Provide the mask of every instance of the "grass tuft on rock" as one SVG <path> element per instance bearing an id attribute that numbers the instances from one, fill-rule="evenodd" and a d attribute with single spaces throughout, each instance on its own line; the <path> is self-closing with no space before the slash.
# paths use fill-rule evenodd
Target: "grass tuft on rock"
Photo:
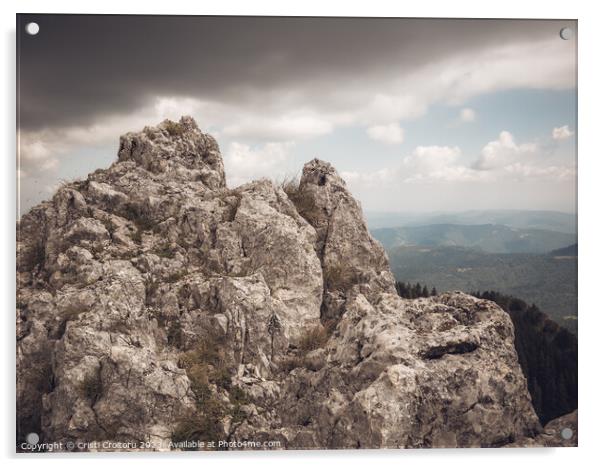
<path id="1" fill-rule="evenodd" d="M 89 400 L 92 406 L 102 397 L 104 388 L 103 387 L 101 376 L 99 371 L 86 375 L 82 383 L 81 389 L 85 398 Z"/>
<path id="2" fill-rule="evenodd" d="M 195 440 L 206 441 L 215 441 L 224 436 L 221 430 L 223 418 L 229 415 L 233 423 L 241 423 L 246 416 L 241 407 L 249 402 L 247 394 L 240 387 L 232 386 L 230 370 L 231 363 L 223 350 L 224 342 L 220 339 L 206 337 L 193 349 L 181 354 L 179 362 L 180 366 L 185 369 L 190 382 L 196 405 L 196 411 L 183 417 L 175 427 L 171 437 L 173 442 L 179 442 Z M 215 392 L 215 388 L 227 391 L 229 396 L 229 404 L 220 400 Z"/>
<path id="3" fill-rule="evenodd" d="M 287 373 L 296 368 L 310 368 L 306 358 L 307 354 L 313 351 L 324 347 L 328 341 L 332 329 L 330 324 L 325 326 L 320 324 L 305 331 L 300 338 L 298 344 L 298 353 L 285 357 L 279 364 L 281 370 Z"/>
<path id="4" fill-rule="evenodd" d="M 181 123 L 172 121 L 170 120 L 166 120 L 165 125 L 165 129 L 171 137 L 179 137 L 183 135 L 185 131 L 185 127 Z"/>
<path id="5" fill-rule="evenodd" d="M 301 337 L 299 344 L 299 350 L 303 353 L 301 354 L 306 354 L 314 350 L 324 347 L 329 337 L 327 329 L 323 325 L 318 325 L 306 331 Z"/>

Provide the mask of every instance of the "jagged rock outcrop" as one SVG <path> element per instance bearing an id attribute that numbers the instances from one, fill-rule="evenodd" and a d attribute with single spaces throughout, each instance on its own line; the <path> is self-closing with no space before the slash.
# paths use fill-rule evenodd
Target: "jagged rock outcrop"
<path id="1" fill-rule="evenodd" d="M 218 145 L 212 137 L 201 132 L 190 117 L 122 136 L 117 163 L 59 189 L 52 199 L 35 207 L 19 221 L 17 251 L 17 405 L 19 442 L 29 432 L 40 433 L 42 441 L 82 443 L 107 440 L 149 443 L 140 449 L 183 449 L 192 441 L 278 441 L 283 448 L 501 446 L 522 440 L 526 445 L 541 431 L 514 351 L 512 322 L 496 304 L 455 292 L 417 301 L 398 298 L 384 249 L 369 235 L 359 207 L 332 166 L 316 159 L 305 165 L 300 183 L 281 187 L 265 179 L 228 189 Z M 75 449 L 106 449 L 81 445 Z"/>
<path id="2" fill-rule="evenodd" d="M 457 447 L 500 446 L 538 432 L 538 424 L 513 347 L 512 329 L 508 315 L 490 302 L 480 301 L 461 293 L 445 294 L 429 299 L 405 300 L 391 294 L 382 294 L 378 303 L 371 304 L 357 287 L 348 300 L 345 313 L 325 347 L 309 354 L 301 367 L 292 371 L 283 384 L 282 405 L 278 411 L 284 417 L 284 434 L 289 446 L 301 448 L 314 447 L 346 448 L 405 447 Z"/>
<path id="3" fill-rule="evenodd" d="M 388 260 L 382 246 L 370 236 L 360 206 L 347 189 L 344 181 L 330 164 L 314 159 L 305 165 L 298 188 L 288 193 L 299 208 L 300 212 L 315 229 L 317 235 L 316 250 L 321 262 L 324 273 L 324 297 L 322 305 L 322 320 L 338 320 L 344 311 L 346 302 L 345 292 L 354 284 L 360 285 L 362 293 L 370 299 L 376 299 L 381 292 L 395 293 L 394 278 L 389 268 Z"/>

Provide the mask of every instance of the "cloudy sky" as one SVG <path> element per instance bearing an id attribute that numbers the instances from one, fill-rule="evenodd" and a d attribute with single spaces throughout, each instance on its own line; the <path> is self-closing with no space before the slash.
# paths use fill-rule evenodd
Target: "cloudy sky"
<path id="1" fill-rule="evenodd" d="M 577 30 L 575 21 L 205 17 L 21 15 L 18 22 L 19 130 L 21 212 L 50 197 L 60 181 L 74 179 L 115 161 L 119 134 L 188 113 L 220 142 L 230 188 L 260 176 L 277 179 L 298 174 L 305 162 L 317 156 L 334 164 L 367 211 L 425 211 L 483 209 L 544 209 L 574 212 L 576 199 L 576 39 L 562 40 L 558 33 L 564 26 Z M 23 25 L 35 20 L 41 28 L 36 36 L 26 35 Z"/>

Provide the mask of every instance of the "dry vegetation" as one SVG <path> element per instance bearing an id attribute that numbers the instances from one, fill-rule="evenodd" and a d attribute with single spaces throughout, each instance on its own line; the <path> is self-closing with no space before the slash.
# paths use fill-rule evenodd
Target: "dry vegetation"
<path id="1" fill-rule="evenodd" d="M 138 204 L 132 203 L 126 204 L 124 209 L 123 216 L 124 217 L 134 223 L 138 231 L 147 231 L 152 230 L 155 226 L 155 222 L 150 215 L 141 208 Z"/>
<path id="2" fill-rule="evenodd" d="M 103 391 L 103 386 L 101 377 L 99 371 L 95 371 L 84 378 L 81 388 L 84 395 L 90 402 L 92 406 L 102 397 Z"/>
<path id="3" fill-rule="evenodd" d="M 321 325 L 319 325 L 310 329 L 303 334 L 300 340 L 299 345 L 299 349 L 303 355 L 304 355 L 314 350 L 321 348 L 325 345 L 328 340 L 329 336 L 327 328 Z"/>
<path id="4" fill-rule="evenodd" d="M 172 136 L 182 136 L 185 130 L 185 127 L 180 123 L 169 120 L 167 120 L 165 124 L 165 129 L 171 137 Z"/>
<path id="5" fill-rule="evenodd" d="M 326 288 L 330 290 L 346 290 L 356 283 L 356 277 L 353 271 L 341 264 L 335 264 L 333 265 L 328 265 L 324 267 L 324 283 Z"/>
<path id="6" fill-rule="evenodd" d="M 294 355 L 289 356 L 283 359 L 280 364 L 280 368 L 286 373 L 288 373 L 294 369 L 302 367 L 306 368 L 308 367 L 306 358 L 307 354 L 313 351 L 324 347 L 328 341 L 333 328 L 333 323 L 328 323 L 324 325 L 321 324 L 306 330 L 300 338 L 298 345 L 298 352 Z"/>
<path id="7" fill-rule="evenodd" d="M 180 420 L 172 434 L 172 441 L 177 442 L 189 440 L 196 440 L 207 441 L 219 439 L 220 435 L 221 420 L 226 416 L 231 416 L 233 423 L 240 423 L 245 417 L 241 407 L 248 402 L 247 394 L 240 388 L 232 385 L 230 369 L 232 364 L 223 350 L 224 346 L 220 339 L 206 337 L 195 348 L 182 354 L 178 364 L 185 369 L 191 384 L 191 389 L 194 395 L 197 410 L 193 414 L 188 414 Z M 213 387 L 228 391 L 230 404 L 224 403 L 216 397 Z"/>

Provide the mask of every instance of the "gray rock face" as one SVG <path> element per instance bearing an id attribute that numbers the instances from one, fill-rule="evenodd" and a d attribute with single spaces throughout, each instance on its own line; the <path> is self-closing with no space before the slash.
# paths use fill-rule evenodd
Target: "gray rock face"
<path id="1" fill-rule="evenodd" d="M 513 345 L 512 326 L 508 315 L 491 303 L 477 300 L 462 293 L 445 294 L 429 299 L 405 300 L 392 294 L 382 294 L 377 305 L 371 305 L 360 292 L 347 302 L 346 311 L 328 343 L 323 356 L 324 362 L 320 370 L 297 369 L 287 380 L 287 400 L 289 423 L 299 425 L 309 416 L 310 439 L 306 431 L 299 442 L 318 447 L 461 447 L 498 446 L 538 431 L 538 423 L 532 408 L 525 381 L 520 372 Z"/>
<path id="2" fill-rule="evenodd" d="M 533 442 L 540 429 L 514 349 L 512 322 L 496 305 L 459 293 L 418 300 L 399 299 L 383 248 L 370 237 L 359 207 L 332 166 L 317 159 L 306 164 L 299 185 L 288 189 L 263 179 L 229 190 L 217 142 L 199 130 L 190 117 L 122 136 L 117 163 L 59 189 L 52 199 L 33 208 L 18 223 L 17 262 L 17 406 L 19 442 L 29 432 L 41 433 L 42 441 L 88 443 L 107 441 L 145 443 L 136 449 L 166 450 L 186 448 L 189 441 L 278 441 L 281 448 L 496 446 Z M 112 450 L 116 448 L 87 444 L 77 450 Z"/>
<path id="3" fill-rule="evenodd" d="M 305 165 L 297 192 L 294 197 L 301 213 L 316 230 L 317 236 L 315 247 L 322 264 L 325 286 L 322 313 L 322 319 L 337 321 L 344 312 L 347 299 L 346 292 L 355 285 L 359 285 L 363 294 L 371 301 L 376 299 L 382 292 L 395 293 L 394 278 L 389 268 L 388 258 L 382 246 L 372 238 L 363 219 L 363 215 L 359 204 L 348 191 L 344 181 L 329 163 L 314 159 Z"/>

